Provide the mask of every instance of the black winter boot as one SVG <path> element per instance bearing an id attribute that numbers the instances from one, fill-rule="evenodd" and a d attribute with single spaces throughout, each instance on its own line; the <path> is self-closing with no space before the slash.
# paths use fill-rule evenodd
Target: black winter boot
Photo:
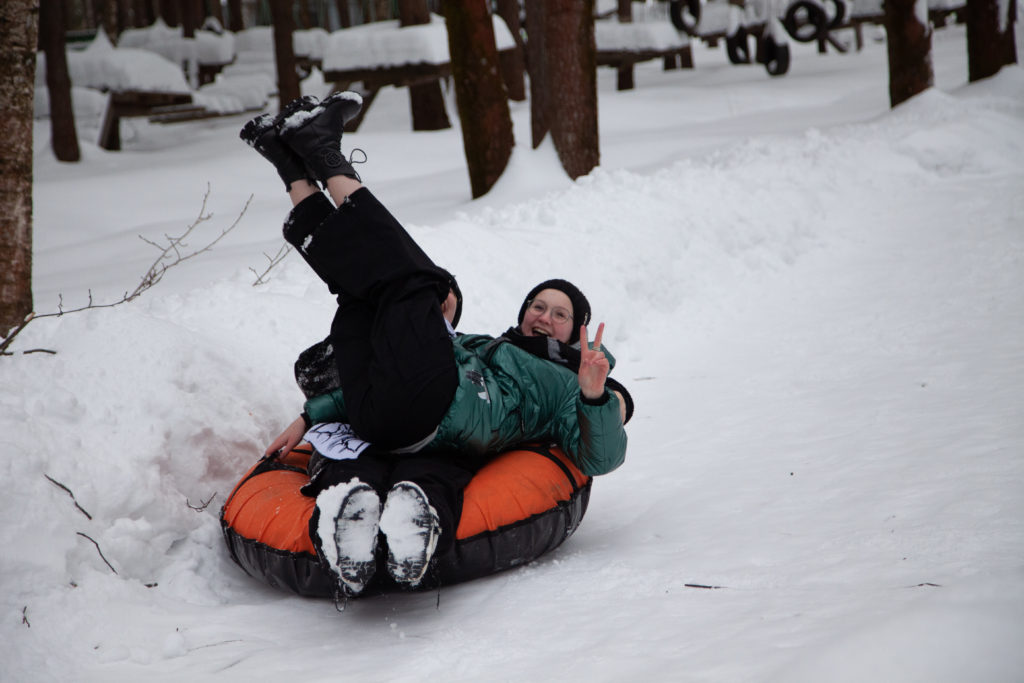
<path id="1" fill-rule="evenodd" d="M 240 138 L 252 147 L 273 164 L 277 170 L 287 192 L 294 181 L 304 180 L 314 182 L 315 176 L 306 166 L 305 162 L 280 139 L 279 130 L 282 121 L 297 112 L 311 110 L 317 106 L 316 99 L 306 95 L 288 104 L 280 115 L 262 114 L 247 122 L 240 132 Z"/>
<path id="2" fill-rule="evenodd" d="M 413 587 L 418 586 L 427 571 L 437 545 L 441 530 L 437 512 L 420 486 L 410 481 L 396 483 L 388 494 L 379 522 L 380 531 L 385 535 L 388 548 L 387 571 L 398 584 Z"/>
<path id="3" fill-rule="evenodd" d="M 341 151 L 341 141 L 345 124 L 357 115 L 361 108 L 363 98 L 355 92 L 346 91 L 332 94 L 310 111 L 299 111 L 283 120 L 280 127 L 280 136 L 289 147 L 303 160 L 319 181 L 324 182 L 331 177 L 342 175 L 359 180 L 359 176 Z"/>

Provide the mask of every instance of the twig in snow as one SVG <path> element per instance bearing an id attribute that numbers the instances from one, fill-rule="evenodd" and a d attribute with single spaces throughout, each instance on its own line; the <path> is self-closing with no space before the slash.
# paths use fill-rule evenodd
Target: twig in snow
<path id="1" fill-rule="evenodd" d="M 85 538 L 94 544 L 101 558 L 107 565 L 116 576 L 119 573 L 116 570 L 106 558 L 103 553 L 98 543 L 94 539 L 82 532 L 75 532 L 80 536 Z"/>
<path id="2" fill-rule="evenodd" d="M 280 263 L 291 251 L 291 246 L 288 244 L 284 244 L 273 257 L 264 252 L 264 256 L 269 262 L 266 268 L 262 273 L 258 273 L 252 266 L 248 269 L 256 275 L 256 279 L 253 283 L 253 287 L 264 284 L 268 281 L 266 277 L 270 270 Z"/>
<path id="3" fill-rule="evenodd" d="M 688 583 L 683 585 L 686 587 L 713 590 L 722 589 L 722 586 L 710 585 L 696 584 Z"/>
<path id="4" fill-rule="evenodd" d="M 27 606 L 23 606 L 22 616 L 23 614 L 22 623 L 24 624 L 28 627 L 30 628 L 31 626 L 27 618 Z"/>
<path id="5" fill-rule="evenodd" d="M 63 309 L 63 296 L 59 295 L 58 310 L 52 313 L 38 314 L 32 313 L 12 332 L 0 344 L 0 355 L 12 355 L 4 352 L 16 335 L 21 332 L 28 323 L 35 319 L 60 316 L 92 309 L 109 308 L 130 302 L 161 281 L 167 270 L 211 249 L 238 225 L 253 200 L 253 194 L 249 197 L 236 219 L 215 238 L 203 247 L 188 251 L 189 246 L 186 240 L 200 224 L 210 219 L 213 214 L 205 212 L 211 189 L 208 184 L 197 218 L 178 236 L 164 235 L 166 246 L 140 235 L 139 238 L 160 250 L 160 254 L 142 277 L 139 283 L 133 291 L 125 293 L 118 301 L 102 304 L 94 303 L 91 289 L 88 291 L 88 303 L 80 307 L 67 310 Z M 49 353 L 57 353 L 54 351 L 45 351 Z"/>
<path id="6" fill-rule="evenodd" d="M 189 508 L 196 511 L 202 511 L 206 509 L 216 496 L 217 494 L 215 491 L 208 500 L 202 502 L 200 506 L 195 506 L 191 504 L 188 498 L 186 498 L 186 503 Z"/>
<path id="7" fill-rule="evenodd" d="M 72 491 L 68 487 L 44 473 L 45 478 L 52 483 L 65 491 L 72 499 L 76 508 L 80 510 L 89 520 L 92 520 L 92 516 L 78 503 Z"/>
<path id="8" fill-rule="evenodd" d="M 17 335 L 26 326 L 36 317 L 34 312 L 28 314 L 18 326 L 8 334 L 8 335 L 0 344 L 0 355 L 12 355 L 7 353 L 6 354 L 6 349 Z"/>

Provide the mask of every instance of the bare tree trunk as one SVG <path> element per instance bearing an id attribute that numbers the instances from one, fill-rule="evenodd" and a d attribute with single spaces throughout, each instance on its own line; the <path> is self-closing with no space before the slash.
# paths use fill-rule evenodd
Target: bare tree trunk
<path id="1" fill-rule="evenodd" d="M 245 29 L 242 13 L 242 7 L 241 0 L 228 0 L 228 12 L 229 30 L 233 32 L 241 32 Z"/>
<path id="2" fill-rule="evenodd" d="M 341 28 L 347 28 L 351 27 L 351 19 L 348 0 L 337 0 L 335 2 Z"/>
<path id="3" fill-rule="evenodd" d="M 391 11 L 391 0 L 373 0 L 371 4 L 372 14 L 372 21 L 384 21 L 392 18 Z"/>
<path id="4" fill-rule="evenodd" d="M 634 76 L 634 66 L 632 62 L 627 65 L 622 65 L 617 68 L 617 90 L 621 91 L 634 89 L 635 85 Z M 628 24 L 632 23 L 632 0 L 618 0 L 617 14 L 619 23 L 624 24 Z"/>
<path id="5" fill-rule="evenodd" d="M 596 55 L 593 18 L 594 0 L 546 0 L 545 7 L 546 91 L 559 95 L 548 99 L 547 117 L 550 122 L 553 142 L 563 167 L 571 178 L 575 179 L 588 173 L 599 164 L 599 149 L 597 111 Z"/>
<path id="6" fill-rule="evenodd" d="M 123 31 L 128 28 L 133 26 L 132 17 L 132 10 L 129 0 L 115 0 L 117 24 L 119 31 Z"/>
<path id="7" fill-rule="evenodd" d="M 98 25 L 94 3 L 97 0 L 83 0 L 82 4 L 83 6 L 83 20 L 85 28 L 94 28 Z"/>
<path id="8" fill-rule="evenodd" d="M 80 160 L 80 150 L 76 132 L 66 54 L 65 35 L 64 0 L 40 0 L 39 23 L 40 41 L 45 54 L 46 78 L 49 100 L 51 128 L 51 142 L 56 158 L 61 161 L 76 162 Z"/>
<path id="9" fill-rule="evenodd" d="M 410 106 L 414 131 L 427 131 L 449 129 L 451 124 L 446 112 L 444 98 L 442 93 L 440 80 L 409 85 Z M 426 0 L 398 0 L 398 9 L 401 27 L 430 23 L 430 12 Z"/>
<path id="10" fill-rule="evenodd" d="M 118 24 L 118 7 L 117 0 L 98 0 L 97 7 L 99 11 L 101 24 L 113 44 L 116 45 L 120 31 L 120 27 Z"/>
<path id="11" fill-rule="evenodd" d="M 927 0 L 885 0 L 885 22 L 888 42 L 889 88 L 891 106 L 895 106 L 932 86 L 934 79 L 931 57 L 931 30 L 927 22 Z"/>
<path id="12" fill-rule="evenodd" d="M 544 27 L 546 20 L 543 0 L 525 0 L 526 14 L 527 47 L 526 56 L 530 82 L 531 140 L 532 148 L 538 148 L 549 130 L 547 114 L 546 70 L 547 52 L 545 48 L 545 34 Z"/>
<path id="13" fill-rule="evenodd" d="M 312 19 L 308 1 L 306 0 L 298 0 L 298 29 L 309 30 L 312 26 Z"/>
<path id="14" fill-rule="evenodd" d="M 300 96 L 299 81 L 296 70 L 296 62 L 293 44 L 294 23 L 291 0 L 269 0 L 273 29 L 278 83 L 279 108 L 283 110 L 286 105 Z"/>
<path id="15" fill-rule="evenodd" d="M 152 3 L 150 0 L 134 0 L 133 11 L 133 25 L 139 28 L 151 25 L 155 20 Z"/>
<path id="16" fill-rule="evenodd" d="M 447 25 L 451 65 L 473 198 L 477 198 L 487 193 L 502 174 L 511 155 L 514 140 L 507 96 L 498 68 L 498 61 L 492 23 L 486 0 L 445 0 L 443 7 Z"/>
<path id="17" fill-rule="evenodd" d="M 179 4 L 179 0 L 159 0 L 159 9 L 160 15 L 166 25 L 176 27 L 181 25 L 181 14 Z"/>
<path id="18" fill-rule="evenodd" d="M 968 65 L 969 81 L 973 82 L 994 75 L 1005 65 L 1017 63 L 1014 27 L 1013 23 L 1016 15 L 1015 1 L 1005 2 L 998 0 L 966 0 Z"/>
<path id="19" fill-rule="evenodd" d="M 205 14 L 214 18 L 220 23 L 221 27 L 225 27 L 225 19 L 222 5 L 220 0 L 209 0 L 206 6 L 208 10 Z"/>
<path id="20" fill-rule="evenodd" d="M 181 4 L 181 16 L 184 38 L 195 38 L 195 32 L 200 25 L 202 20 L 201 16 L 201 0 L 184 0 Z"/>
<path id="21" fill-rule="evenodd" d="M 31 285 L 32 265 L 33 106 L 34 77 L 38 36 L 38 0 L 4 0 L 0 5 L 0 206 L 4 207 L 0 214 L 0 336 L 5 337 L 33 310 Z"/>
<path id="22" fill-rule="evenodd" d="M 521 35 L 521 25 L 519 7 L 519 0 L 497 0 L 496 7 L 496 12 L 505 22 L 509 29 L 516 44 L 516 49 L 499 55 L 503 78 L 510 99 L 514 101 L 522 101 L 526 99 L 524 74 L 525 70 L 525 44 Z"/>

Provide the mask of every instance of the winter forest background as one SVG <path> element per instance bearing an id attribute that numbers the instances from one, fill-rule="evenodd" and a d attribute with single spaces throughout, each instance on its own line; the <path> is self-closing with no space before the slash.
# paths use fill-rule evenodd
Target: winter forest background
<path id="1" fill-rule="evenodd" d="M 705 3 L 515 3 L 522 26 L 489 3 L 353 2 L 266 3 L 42 2 L 39 42 L 20 40 L 12 15 L 37 3 L 15 0 L 0 8 L 2 98 L 0 300 L 8 306 L 0 369 L 0 616 L 0 681 L 258 680 L 285 676 L 316 680 L 1020 681 L 1024 673 L 1024 233 L 1024 72 L 1006 56 L 1020 52 L 1017 3 L 889 3 L 890 16 L 868 2 Z M 370 106 L 343 144 L 366 151 L 359 173 L 427 250 L 457 275 L 467 297 L 462 330 L 498 332 L 510 325 L 526 289 L 548 276 L 568 277 L 586 291 L 637 405 L 625 466 L 598 480 L 582 527 L 560 549 L 527 566 L 436 592 L 382 595 L 336 606 L 281 593 L 244 574 L 228 557 L 217 518 L 223 498 L 302 403 L 290 371 L 296 354 L 325 333 L 333 311 L 331 298 L 298 257 L 281 250 L 280 223 L 289 204 L 271 167 L 236 138 L 247 118 L 277 108 L 287 88 L 322 97 L 340 82 L 362 90 Z M 26 324 L 16 276 L 28 234 L 32 320 Z M 64 9 L 65 44 L 47 52 L 43 27 L 54 4 Z M 48 82 L 55 53 L 66 57 L 68 101 Z M 484 43 L 449 41 L 460 25 L 492 28 Z M 494 63 L 486 84 L 458 64 Z M 571 42 L 562 20 L 593 25 Z M 71 130 L 78 161 L 59 161 Z M 23 81 L 26 50 L 37 64 Z"/>

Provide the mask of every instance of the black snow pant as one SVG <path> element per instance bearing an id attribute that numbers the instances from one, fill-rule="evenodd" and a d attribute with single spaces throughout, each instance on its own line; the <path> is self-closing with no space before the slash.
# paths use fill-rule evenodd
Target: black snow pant
<path id="1" fill-rule="evenodd" d="M 294 208 L 285 225 L 285 235 L 339 300 L 330 334 L 349 421 L 357 435 L 385 450 L 400 450 L 430 439 L 453 399 L 458 381 L 452 343 L 439 306 L 450 290 L 450 275 L 431 261 L 399 223 L 366 188 L 359 189 L 336 209 L 321 192 L 311 196 Z"/>
<path id="2" fill-rule="evenodd" d="M 441 528 L 436 557 L 451 547 L 462 511 L 463 491 L 480 465 L 474 458 L 457 454 L 395 454 L 388 451 L 407 447 L 431 437 L 450 405 L 458 382 L 451 340 L 439 306 L 450 289 L 450 274 L 435 265 L 387 210 L 366 188 L 359 189 L 336 209 L 322 193 L 316 193 L 293 208 L 284 226 L 285 236 L 339 300 L 330 335 L 349 422 L 359 437 L 374 444 L 356 459 L 336 461 L 315 454 L 310 462 L 311 481 L 302 492 L 313 497 L 328 487 L 357 478 L 373 487 L 384 501 L 393 484 L 408 480 L 420 486 L 437 512 Z"/>

